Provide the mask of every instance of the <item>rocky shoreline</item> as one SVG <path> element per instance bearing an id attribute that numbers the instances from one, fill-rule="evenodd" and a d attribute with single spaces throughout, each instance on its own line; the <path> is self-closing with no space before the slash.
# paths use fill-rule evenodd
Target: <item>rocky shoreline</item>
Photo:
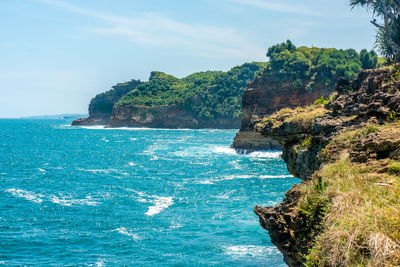
<path id="1" fill-rule="evenodd" d="M 272 241 L 284 255 L 285 262 L 291 266 L 331 266 L 367 265 L 374 266 L 395 266 L 400 264 L 400 250 L 398 222 L 400 211 L 398 204 L 399 199 L 392 200 L 398 192 L 400 184 L 400 121 L 400 65 L 392 67 L 361 71 L 357 78 L 350 83 L 344 80 L 339 81 L 337 88 L 338 93 L 332 96 L 328 103 L 315 105 L 304 108 L 284 109 L 253 123 L 252 129 L 269 139 L 277 140 L 283 149 L 283 157 L 291 174 L 304 180 L 300 185 L 296 185 L 287 193 L 284 201 L 276 207 L 255 207 L 255 213 L 259 216 L 261 226 L 268 230 Z M 355 213 L 354 218 L 346 216 Z M 381 206 L 384 201 L 390 203 Z"/>

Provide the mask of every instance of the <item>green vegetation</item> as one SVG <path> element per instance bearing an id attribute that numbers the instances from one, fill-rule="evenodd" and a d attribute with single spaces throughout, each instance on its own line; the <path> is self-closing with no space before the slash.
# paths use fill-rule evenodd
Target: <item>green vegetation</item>
<path id="1" fill-rule="evenodd" d="M 100 116 L 111 115 L 113 108 L 128 107 L 151 107 L 174 106 L 187 111 L 192 114 L 195 119 L 210 120 L 219 118 L 230 119 L 239 119 L 241 116 L 242 96 L 248 82 L 271 75 L 280 82 L 290 82 L 294 88 L 302 87 L 311 92 L 316 84 L 333 88 L 338 78 L 352 79 L 361 68 L 373 68 L 377 66 L 378 58 L 375 52 L 363 49 L 359 54 L 353 49 L 344 50 L 298 47 L 288 41 L 269 48 L 267 54 L 270 60 L 265 63 L 248 63 L 232 68 L 229 72 L 217 71 L 210 71 L 195 73 L 181 79 L 164 73 L 155 71 L 151 73 L 149 81 L 144 83 L 135 80 L 115 85 L 113 89 L 97 96 L 92 100 L 90 112 Z M 329 100 L 322 98 L 316 101 L 316 106 L 324 105 Z M 314 117 L 321 114 L 313 112 Z"/>
<path id="2" fill-rule="evenodd" d="M 277 76 L 281 81 L 293 81 L 293 87 L 305 87 L 311 92 L 316 82 L 321 82 L 326 86 L 333 87 L 339 78 L 344 78 L 351 81 L 361 69 L 371 69 L 376 67 L 378 62 L 378 55 L 373 51 L 369 52 L 365 49 L 358 53 L 353 49 L 339 50 L 333 48 L 297 47 L 289 40 L 287 42 L 275 45 L 269 48 L 267 54 L 270 59 L 268 66 L 263 75 L 270 74 Z"/>
<path id="3" fill-rule="evenodd" d="M 90 112 L 97 115 L 102 114 L 107 116 L 111 115 L 115 103 L 125 95 L 143 83 L 139 80 L 131 80 L 131 81 L 120 83 L 112 87 L 112 89 L 106 92 L 100 94 L 91 100 L 90 107 Z"/>
<path id="4" fill-rule="evenodd" d="M 216 71 L 211 71 L 196 73 L 188 76 L 182 79 L 179 79 L 161 72 L 152 72 L 149 81 L 137 87 L 122 98 L 117 102 L 116 106 L 139 106 L 156 107 L 170 105 L 175 105 L 194 114 L 198 118 L 206 119 L 225 118 L 240 118 L 241 114 L 241 98 L 248 82 L 254 79 L 255 73 L 267 65 L 265 63 L 248 63 L 235 67 L 228 72 Z"/>
<path id="5" fill-rule="evenodd" d="M 382 55 L 386 58 L 388 62 L 392 62 L 395 63 L 400 62 L 400 0 L 350 0 L 350 4 L 353 8 L 358 6 L 367 8 L 368 10 L 372 11 L 372 13 L 375 18 L 371 22 L 377 29 L 376 41 L 376 45 Z M 376 18 L 383 21 L 381 23 L 377 22 Z"/>

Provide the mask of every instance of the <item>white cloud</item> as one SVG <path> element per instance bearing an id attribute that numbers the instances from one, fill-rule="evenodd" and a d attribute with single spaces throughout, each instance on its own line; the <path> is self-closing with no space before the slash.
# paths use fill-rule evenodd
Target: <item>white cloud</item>
<path id="1" fill-rule="evenodd" d="M 245 5 L 251 6 L 267 10 L 272 11 L 284 13 L 298 14 L 303 15 L 315 15 L 315 16 L 319 15 L 318 13 L 312 10 L 307 8 L 304 4 L 302 5 L 298 5 L 285 3 L 280 0 L 281 1 L 259 0 L 230 0 L 233 2 L 239 3 Z"/>
<path id="2" fill-rule="evenodd" d="M 177 48 L 181 48 L 191 53 L 205 57 L 216 58 L 222 58 L 254 60 L 263 57 L 265 49 L 258 46 L 246 38 L 245 34 L 241 33 L 234 29 L 211 26 L 195 25 L 179 22 L 156 13 L 143 13 L 135 18 L 126 17 L 103 13 L 71 5 L 65 2 L 58 0 L 36 0 L 36 1 L 61 8 L 68 11 L 84 15 L 88 17 L 99 19 L 109 24 L 109 26 L 93 27 L 86 26 L 85 29 L 98 34 L 121 37 L 133 43 L 156 46 Z"/>

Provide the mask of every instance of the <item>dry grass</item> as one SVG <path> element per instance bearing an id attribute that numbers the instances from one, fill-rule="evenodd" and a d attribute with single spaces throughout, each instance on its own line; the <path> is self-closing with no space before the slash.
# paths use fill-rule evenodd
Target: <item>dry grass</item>
<path id="1" fill-rule="evenodd" d="M 262 123 L 272 123 L 273 127 L 279 127 L 283 123 L 296 123 L 301 124 L 304 128 L 309 127 L 310 128 L 316 117 L 322 116 L 329 111 L 322 105 L 313 105 L 306 107 L 298 107 L 293 109 L 289 108 L 285 108 L 271 115 L 264 118 Z"/>
<path id="2" fill-rule="evenodd" d="M 314 200 L 326 199 L 328 208 L 323 221 L 323 230 L 317 239 L 307 258 L 307 266 L 400 266 L 400 178 L 386 173 L 374 172 L 372 165 L 367 169 L 351 162 L 345 153 L 337 162 L 326 165 L 316 176 L 321 177 L 327 184 L 326 188 L 316 193 L 315 184 L 311 181 L 304 184 L 302 189 L 304 197 L 314 194 Z M 307 204 L 303 198 L 302 205 Z"/>

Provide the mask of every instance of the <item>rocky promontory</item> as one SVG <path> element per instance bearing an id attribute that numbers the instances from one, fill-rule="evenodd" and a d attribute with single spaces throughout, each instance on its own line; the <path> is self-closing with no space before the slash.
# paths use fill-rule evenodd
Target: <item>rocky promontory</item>
<path id="1" fill-rule="evenodd" d="M 287 193 L 284 201 L 276 207 L 255 207 L 255 213 L 259 216 L 262 227 L 268 230 L 272 241 L 284 255 L 285 262 L 292 266 L 400 266 L 400 91 L 400 65 L 371 70 L 363 70 L 353 81 L 340 80 L 337 86 L 337 92 L 328 99 L 303 108 L 283 109 L 254 123 L 253 130 L 268 138 L 276 139 L 283 148 L 283 159 L 287 163 L 289 172 L 303 180 L 300 185 L 296 185 Z"/>
<path id="2" fill-rule="evenodd" d="M 135 89 L 143 83 L 139 80 L 133 80 L 123 83 L 119 83 L 112 87 L 112 89 L 98 95 L 92 99 L 89 105 L 89 117 L 75 120 L 72 123 L 73 126 L 86 125 L 108 125 L 113 112 L 114 104 L 118 102 L 121 98 L 129 92 Z"/>
<path id="3" fill-rule="evenodd" d="M 101 124 L 110 127 L 141 127 L 164 128 L 207 128 L 236 129 L 240 127 L 241 107 L 241 98 L 248 82 L 252 81 L 258 71 L 265 67 L 266 63 L 253 62 L 237 66 L 226 72 L 220 71 L 210 71 L 195 73 L 181 79 L 165 73 L 157 71 L 152 72 L 148 81 L 142 82 L 133 80 L 127 83 L 115 85 L 111 90 L 95 97 L 91 102 L 89 108 L 89 117 L 74 121 L 72 125 L 88 125 Z"/>
<path id="4" fill-rule="evenodd" d="M 337 80 L 342 78 L 351 79 L 363 68 L 374 68 L 377 63 L 376 53 L 365 51 L 359 54 L 354 49 L 340 50 L 330 48 L 302 47 L 296 47 L 288 40 L 287 42 L 270 47 L 267 54 L 269 58 L 268 66 L 258 73 L 254 80 L 246 87 L 242 101 L 242 117 L 240 130 L 234 140 L 232 147 L 242 151 L 273 149 L 279 148 L 278 144 L 270 138 L 260 135 L 258 131 L 253 131 L 256 123 L 265 116 L 287 107 L 293 108 L 310 105 L 317 99 L 328 96 L 334 91 Z M 371 61 L 367 64 L 361 60 L 363 56 L 370 55 Z"/>

